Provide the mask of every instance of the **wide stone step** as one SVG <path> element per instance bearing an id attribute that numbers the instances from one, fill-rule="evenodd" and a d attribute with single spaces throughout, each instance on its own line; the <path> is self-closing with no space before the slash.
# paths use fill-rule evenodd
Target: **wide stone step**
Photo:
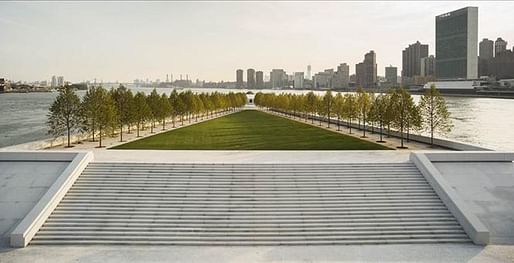
<path id="1" fill-rule="evenodd" d="M 458 238 L 427 237 L 415 239 L 411 238 L 395 239 L 387 239 L 385 236 L 383 239 L 375 240 L 355 240 L 357 239 L 347 240 L 334 239 L 328 240 L 324 239 L 320 240 L 276 240 L 272 241 L 250 240 L 238 240 L 234 241 L 224 240 L 96 240 L 82 240 L 78 239 L 70 240 L 57 240 L 53 239 L 47 240 L 41 240 L 35 239 L 30 243 L 34 245 L 143 245 L 141 246 L 158 245 L 205 246 L 269 246 L 292 245 L 368 245 L 391 244 L 428 244 L 451 243 L 470 243 L 470 239 Z"/>
<path id="2" fill-rule="evenodd" d="M 234 206 L 230 207 L 224 206 L 187 206 L 165 207 L 105 207 L 92 206 L 88 207 L 84 206 L 59 206 L 57 212 L 72 211 L 76 212 L 85 211 L 95 211 L 99 212 L 108 211 L 149 211 L 153 212 L 166 211 L 199 211 L 197 210 L 206 211 L 223 211 L 246 212 L 244 211 L 253 212 L 276 212 L 299 211 L 343 211 L 351 209 L 378 209 L 383 208 L 387 209 L 398 208 L 423 208 L 421 207 L 440 208 L 445 209 L 446 207 L 441 203 L 428 203 L 424 204 L 422 203 L 417 205 L 413 204 L 383 204 L 379 205 L 375 204 L 371 205 L 349 205 L 345 206 L 323 207 L 316 206 L 306 207 L 298 205 L 296 206 L 282 207 L 279 209 L 276 207 L 247 207 Z"/>
<path id="3" fill-rule="evenodd" d="M 412 239 L 435 238 L 443 238 L 462 239 L 469 240 L 466 234 L 459 233 L 429 234 L 390 234 L 358 235 L 348 235 L 346 234 L 323 236 L 314 235 L 291 236 L 283 236 L 279 235 L 269 236 L 254 236 L 249 238 L 253 241 L 268 241 L 272 242 L 294 240 L 369 240 L 392 239 Z M 147 235 L 143 236 L 125 235 L 79 235 L 80 240 L 120 240 L 149 241 L 173 241 L 188 240 L 193 241 L 208 240 L 212 241 L 216 240 L 223 241 L 244 241 L 248 240 L 248 237 L 240 236 L 223 236 L 217 235 L 212 237 L 202 236 L 153 236 Z M 77 238 L 72 234 L 70 235 L 50 235 L 38 236 L 38 240 L 76 240 Z"/>
<path id="4" fill-rule="evenodd" d="M 189 222 L 173 223 L 167 222 L 163 223 L 149 222 L 77 222 L 71 221 L 47 222 L 43 225 L 43 229 L 48 228 L 55 228 L 68 227 L 75 228 L 88 227 L 99 228 L 120 227 L 125 229 L 140 228 L 194 228 L 209 229 L 228 228 L 232 229 L 243 228 L 255 229 L 266 228 L 278 228 L 282 229 L 293 228 L 329 228 L 334 227 L 357 228 L 365 228 L 374 227 L 378 228 L 389 227 L 422 227 L 445 226 L 459 228 L 459 224 L 456 220 L 443 218 L 435 220 L 431 218 L 424 219 L 422 218 L 407 218 L 403 220 L 393 219 L 386 221 L 372 221 L 368 220 L 331 222 L 326 224 L 321 224 L 314 222 L 287 222 L 278 223 L 267 222 L 257 223 L 253 222 L 245 223 L 233 221 L 229 223 L 221 223 L 216 221 L 210 222 Z"/>
<path id="5" fill-rule="evenodd" d="M 207 238 L 230 237 L 245 237 L 249 238 L 274 237 L 305 237 L 312 238 L 312 236 L 320 237 L 345 236 L 351 237 L 390 235 L 431 235 L 459 235 L 465 237 L 464 231 L 459 229 L 429 230 L 413 230 L 409 229 L 393 230 L 347 230 L 343 231 L 335 229 L 328 231 L 271 231 L 267 232 L 263 231 L 256 232 L 250 231 L 242 232 L 244 231 L 212 232 L 208 232 L 202 231 L 198 232 L 192 231 L 188 232 L 178 231 L 115 231 L 110 230 L 108 231 L 98 229 L 93 231 L 80 231 L 58 230 L 42 230 L 37 234 L 41 239 L 58 237 L 59 238 L 73 237 L 86 238 L 96 236 L 115 236 L 140 237 L 144 238 L 149 237 L 155 237 L 172 238 L 181 236 L 184 237 L 203 237 Z"/>
<path id="6" fill-rule="evenodd" d="M 207 226 L 203 225 L 194 227 L 195 226 L 187 227 L 182 226 L 152 227 L 148 226 L 144 227 L 130 226 L 123 225 L 123 226 L 98 225 L 94 226 L 77 226 L 79 225 L 68 226 L 61 224 L 59 225 L 46 225 L 41 228 L 41 234 L 69 233 L 69 231 L 90 231 L 107 232 L 111 231 L 130 232 L 156 232 L 173 231 L 179 234 L 182 232 L 203 232 L 214 233 L 237 232 L 263 232 L 267 233 L 282 232 L 297 232 L 299 231 L 312 233 L 322 231 L 387 231 L 420 230 L 429 231 L 434 230 L 441 231 L 445 230 L 456 231 L 463 231 L 456 228 L 456 224 L 436 225 L 411 225 L 393 226 L 383 225 L 371 227 L 372 226 L 362 226 L 354 225 L 340 226 L 310 225 L 306 227 L 285 226 L 281 225 L 277 227 L 220 227 L 219 225 Z"/>

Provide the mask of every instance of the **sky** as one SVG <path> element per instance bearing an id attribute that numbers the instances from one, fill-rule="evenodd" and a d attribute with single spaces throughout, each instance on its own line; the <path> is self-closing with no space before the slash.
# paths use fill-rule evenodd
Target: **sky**
<path id="1" fill-rule="evenodd" d="M 508 49 L 514 42 L 514 27 L 512 23 L 513 2 L 471 2 L 467 1 L 439 2 L 243 2 L 0 2 L 0 76 L 12 80 L 34 81 L 50 79 L 52 75 L 63 75 L 65 79 L 74 82 L 92 80 L 130 82 L 136 79 L 165 79 L 167 74 L 173 74 L 175 79 L 188 74 L 192 80 L 221 81 L 234 81 L 236 68 L 263 70 L 266 76 L 272 68 L 283 68 L 288 73 L 306 71 L 307 65 L 311 64 L 313 73 L 336 67 L 341 63 L 349 63 L 351 75 L 355 72 L 355 64 L 361 62 L 366 52 L 373 49 L 377 54 L 378 74 L 383 75 L 385 66 L 394 65 L 401 72 L 401 51 L 407 46 L 417 41 L 429 45 L 429 54 L 435 54 L 435 16 L 467 6 L 479 6 L 479 41 L 483 38 L 495 39 L 500 37 L 509 42 Z"/>

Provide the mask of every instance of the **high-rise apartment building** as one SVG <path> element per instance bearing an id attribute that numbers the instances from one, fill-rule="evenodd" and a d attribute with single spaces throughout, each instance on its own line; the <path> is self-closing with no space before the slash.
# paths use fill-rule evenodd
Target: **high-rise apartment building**
<path id="1" fill-rule="evenodd" d="M 494 44 L 495 48 L 495 56 L 497 56 L 501 53 L 507 50 L 507 42 L 500 37 L 498 37 Z"/>
<path id="2" fill-rule="evenodd" d="M 271 87 L 274 88 L 281 88 L 286 86 L 287 84 L 287 76 L 284 70 L 282 69 L 272 69 L 270 76 Z"/>
<path id="3" fill-rule="evenodd" d="M 264 87 L 264 76 L 262 71 L 257 71 L 255 75 L 256 77 L 256 86 L 255 88 L 259 89 L 263 89 Z"/>
<path id="4" fill-rule="evenodd" d="M 341 63 L 337 68 L 337 70 L 334 74 L 334 77 L 332 82 L 333 88 L 339 89 L 344 88 L 348 88 L 349 84 L 349 65 L 345 63 Z"/>
<path id="5" fill-rule="evenodd" d="M 390 84 L 394 85 L 398 83 L 397 78 L 397 67 L 394 67 L 390 65 L 391 66 L 385 67 L 385 75 L 386 81 Z"/>
<path id="6" fill-rule="evenodd" d="M 51 81 L 51 87 L 53 88 L 57 87 L 57 78 L 54 74 L 54 76 L 52 76 Z"/>
<path id="7" fill-rule="evenodd" d="M 250 89 L 255 89 L 255 70 L 253 69 L 248 69 L 247 72 L 247 88 Z"/>
<path id="8" fill-rule="evenodd" d="M 356 86 L 363 88 L 375 88 L 377 81 L 377 72 L 376 55 L 373 50 L 365 54 L 364 61 L 356 65 Z"/>
<path id="9" fill-rule="evenodd" d="M 57 86 L 59 87 L 63 87 L 64 85 L 64 78 L 63 76 L 59 76 L 57 79 Z"/>
<path id="10" fill-rule="evenodd" d="M 478 74 L 478 56 L 477 52 L 478 38 L 478 7 L 467 7 L 437 16 L 436 17 L 436 77 L 439 79 L 476 79 Z"/>
<path id="11" fill-rule="evenodd" d="M 494 54 L 494 41 L 484 38 L 479 44 L 479 48 L 478 69 L 478 77 L 485 76 L 489 76 L 490 74 L 489 67 L 489 63 L 492 58 L 493 58 Z"/>
<path id="12" fill-rule="evenodd" d="M 304 72 L 295 72 L 294 75 L 294 88 L 297 89 L 303 89 L 304 87 Z"/>
<path id="13" fill-rule="evenodd" d="M 242 69 L 238 69 L 237 71 L 236 69 L 236 88 L 242 88 L 244 87 L 243 78 L 243 71 Z"/>
<path id="14" fill-rule="evenodd" d="M 316 73 L 313 77 L 313 88 L 316 89 L 331 89 L 333 88 L 333 84 L 332 82 L 334 78 L 334 70 L 332 69 L 327 69 L 322 72 Z"/>
<path id="15" fill-rule="evenodd" d="M 306 79 L 310 80 L 311 78 L 311 65 L 309 65 L 308 64 L 307 69 Z"/>
<path id="16" fill-rule="evenodd" d="M 402 78 L 406 80 L 410 78 L 414 78 L 416 76 L 421 76 L 421 58 L 428 57 L 429 49 L 428 44 L 422 44 L 418 41 L 415 43 L 410 45 L 402 51 Z"/>
<path id="17" fill-rule="evenodd" d="M 494 55 L 494 50 L 493 52 L 494 46 L 494 41 L 484 38 L 479 44 L 479 57 L 483 59 L 489 59 L 493 57 Z"/>

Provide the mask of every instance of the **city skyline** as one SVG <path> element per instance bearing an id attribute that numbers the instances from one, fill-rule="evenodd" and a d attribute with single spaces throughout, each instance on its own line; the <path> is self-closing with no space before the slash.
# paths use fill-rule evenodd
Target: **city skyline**
<path id="1" fill-rule="evenodd" d="M 508 6 L 514 7 L 514 3 L 456 2 L 445 3 L 439 2 L 419 3 L 341 2 L 313 3 L 227 2 L 205 3 L 161 2 L 148 4 L 139 2 L 123 3 L 84 2 L 80 3 L 36 3 L 2 2 L 0 6 L 3 12 L 0 16 L 0 25 L 4 30 L 0 38 L 0 55 L 3 61 L 0 65 L 0 72 L 9 79 L 31 81 L 48 79 L 53 75 L 63 75 L 72 82 L 96 78 L 111 81 L 130 82 L 137 78 L 163 79 L 166 74 L 189 74 L 190 79 L 204 79 L 208 81 L 234 81 L 234 70 L 238 68 L 251 68 L 268 72 L 275 68 L 284 68 L 288 74 L 295 72 L 306 72 L 307 65 L 311 65 L 313 73 L 336 67 L 341 63 L 349 63 L 351 74 L 355 74 L 354 67 L 370 49 L 377 53 L 378 74 L 384 76 L 385 66 L 394 65 L 401 73 L 402 49 L 416 41 L 429 45 L 429 55 L 435 54 L 435 16 L 468 6 L 477 6 L 479 10 L 479 25 L 478 40 L 485 38 L 494 39 L 500 37 L 509 42 L 508 50 L 514 41 L 514 29 L 508 26 Z M 298 16 L 282 16 L 285 11 L 292 12 Z M 388 12 L 383 12 L 386 5 Z"/>

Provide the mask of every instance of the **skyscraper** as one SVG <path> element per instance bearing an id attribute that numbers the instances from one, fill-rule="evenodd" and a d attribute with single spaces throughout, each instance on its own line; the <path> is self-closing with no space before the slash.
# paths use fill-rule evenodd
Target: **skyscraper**
<path id="1" fill-rule="evenodd" d="M 404 83 L 410 84 L 410 81 L 415 77 L 421 75 L 421 58 L 428 57 L 429 49 L 428 44 L 422 44 L 418 41 L 415 43 L 410 45 L 402 51 L 402 79 Z"/>
<path id="2" fill-rule="evenodd" d="M 302 72 L 295 72 L 294 75 L 294 88 L 297 89 L 303 89 L 304 85 L 304 73 Z"/>
<path id="3" fill-rule="evenodd" d="M 247 88 L 250 89 L 254 89 L 255 87 L 255 70 L 253 69 L 248 69 L 247 72 Z"/>
<path id="4" fill-rule="evenodd" d="M 237 71 L 236 69 L 236 88 L 243 88 L 244 84 L 243 81 L 243 71 L 242 69 L 238 69 Z"/>
<path id="5" fill-rule="evenodd" d="M 356 86 L 363 88 L 375 88 L 377 80 L 377 72 L 376 55 L 373 50 L 365 54 L 364 61 L 356 65 Z"/>
<path id="6" fill-rule="evenodd" d="M 385 77 L 387 82 L 394 85 L 397 84 L 397 67 L 394 67 L 390 65 L 391 66 L 385 67 Z"/>
<path id="7" fill-rule="evenodd" d="M 478 75 L 479 77 L 484 76 L 488 76 L 490 75 L 489 66 L 489 61 L 493 58 L 494 54 L 494 41 L 484 38 L 479 44 L 479 48 L 478 69 Z"/>
<path id="8" fill-rule="evenodd" d="M 505 41 L 500 37 L 498 37 L 494 44 L 495 48 L 495 56 L 497 56 L 501 53 L 507 50 L 507 42 Z"/>
<path id="9" fill-rule="evenodd" d="M 309 81 L 311 78 L 311 65 L 308 65 L 307 68 L 307 72 L 306 77 Z"/>
<path id="10" fill-rule="evenodd" d="M 436 77 L 439 79 L 476 79 L 478 74 L 478 56 L 477 52 L 478 36 L 478 7 L 467 7 L 440 15 L 436 17 Z"/>
<path id="11" fill-rule="evenodd" d="M 259 89 L 263 89 L 264 87 L 264 79 L 263 72 L 261 71 L 257 71 L 256 74 L 256 88 Z"/>

